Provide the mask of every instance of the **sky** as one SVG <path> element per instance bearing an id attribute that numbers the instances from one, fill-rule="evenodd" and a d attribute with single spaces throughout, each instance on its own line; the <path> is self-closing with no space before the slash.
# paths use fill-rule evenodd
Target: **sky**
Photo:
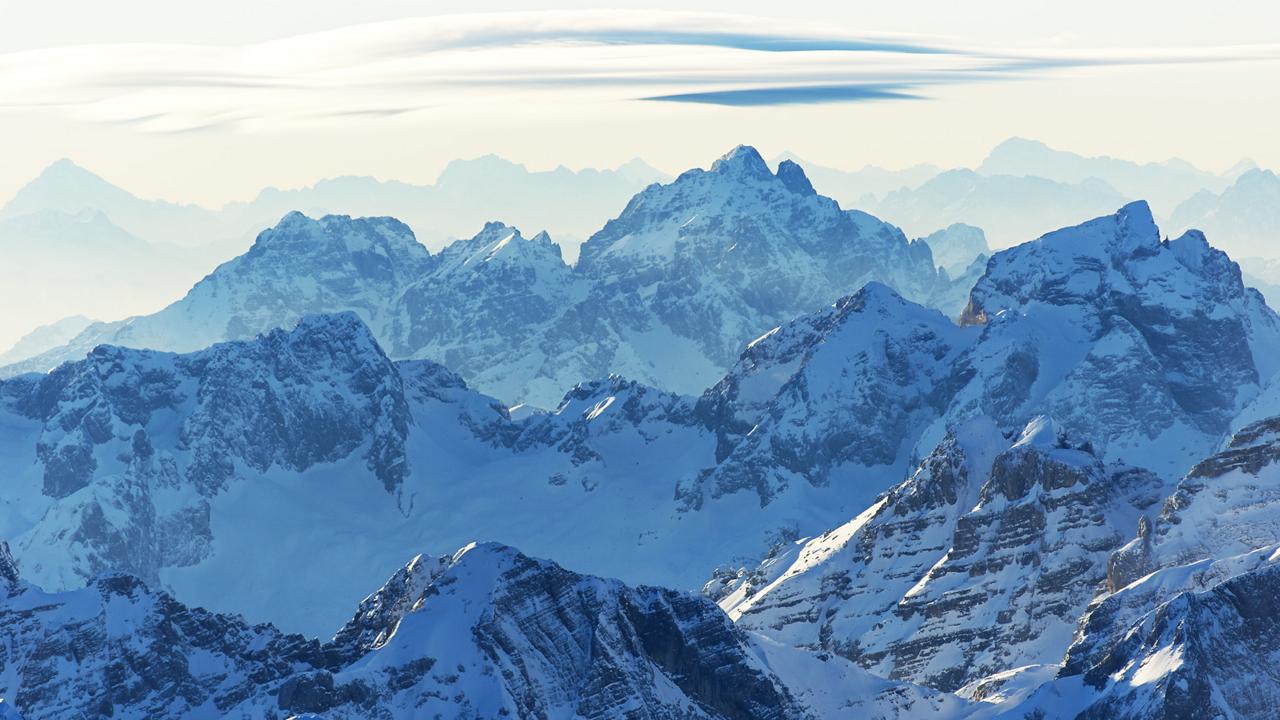
<path id="1" fill-rule="evenodd" d="M 139 195 L 214 206 L 250 198 L 263 186 L 296 187 L 333 175 L 358 174 L 423 183 L 432 181 L 450 159 L 495 153 L 535 168 L 615 166 L 637 156 L 668 172 L 704 165 L 737 143 L 754 144 L 768 157 L 788 150 L 818 164 L 853 169 L 869 164 L 895 168 L 926 162 L 948 167 L 976 165 L 993 145 L 1011 136 L 1031 137 L 1063 149 L 1151 162 L 1178 156 L 1210 170 L 1223 170 L 1243 157 L 1280 168 L 1280 146 L 1274 130 L 1280 109 L 1280 4 L 1271 0 L 1055 3 L 1006 0 L 965 2 L 793 2 L 613 3 L 606 9 L 589 3 L 349 1 L 195 3 L 153 0 L 50 0 L 40 3 L 6 3 L 0 32 L 0 202 L 56 159 L 68 157 Z"/>

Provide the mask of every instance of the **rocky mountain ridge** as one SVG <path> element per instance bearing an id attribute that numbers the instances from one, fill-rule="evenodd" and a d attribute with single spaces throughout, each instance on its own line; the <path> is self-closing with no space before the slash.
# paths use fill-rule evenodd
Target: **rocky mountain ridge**
<path id="1" fill-rule="evenodd" d="M 222 265 L 176 303 L 152 315 L 92 326 L 66 345 L 5 369 L 7 373 L 47 370 L 101 342 L 186 352 L 223 340 L 248 338 L 308 314 L 357 311 L 393 357 L 432 359 L 464 374 L 473 385 L 512 404 L 523 402 L 549 408 L 575 383 L 618 373 L 664 389 L 692 394 L 715 382 L 735 360 L 744 341 L 802 313 L 817 310 L 873 280 L 891 285 L 905 296 L 921 302 L 955 295 L 950 278 L 935 271 L 927 244 L 909 242 L 897 228 L 816 194 L 799 166 L 787 160 L 773 173 L 755 150 L 744 145 L 715 162 L 710 170 L 690 170 L 669 184 L 649 186 L 583 245 L 581 260 L 571 268 L 545 233 L 526 239 L 516 229 L 496 223 L 434 255 L 420 245 L 406 226 L 391 218 L 306 217 L 294 212 L 260 235 L 246 254 Z"/>
<path id="2" fill-rule="evenodd" d="M 779 719 L 829 717 L 908 718 L 922 712 L 961 708 L 965 703 L 928 690 L 877 680 L 837 658 L 811 656 L 761 643 L 729 622 L 712 603 L 688 594 L 578 575 L 504 546 L 471 544 L 450 556 L 415 558 L 360 604 L 353 617 L 328 641 L 312 640 L 182 604 L 127 575 L 105 575 L 79 590 L 50 594 L 10 573 L 0 579 L 0 637 L 7 650 L 0 657 L 0 692 L 28 720 L 84 716 L 264 718 L 319 716 L 330 718 L 491 717 Z M 63 679 L 60 668 L 70 661 L 78 668 L 74 679 Z M 844 681 L 839 689 L 820 683 L 834 676 Z"/>

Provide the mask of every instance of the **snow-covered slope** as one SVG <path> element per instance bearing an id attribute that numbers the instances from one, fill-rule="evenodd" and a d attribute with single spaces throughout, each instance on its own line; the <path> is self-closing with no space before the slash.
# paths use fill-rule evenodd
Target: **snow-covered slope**
<path id="1" fill-rule="evenodd" d="M 863 459 L 859 443 L 880 436 L 869 425 L 851 434 L 849 410 L 877 418 L 897 414 L 874 403 L 890 397 L 918 403 L 937 365 L 914 352 L 946 352 L 948 338 L 970 336 L 937 313 L 909 305 L 883 287 L 873 286 L 835 312 L 810 351 L 795 343 L 795 378 L 757 382 L 750 394 L 696 400 L 616 377 L 575 386 L 555 411 L 512 420 L 500 403 L 467 388 L 457 376 L 431 361 L 390 361 L 355 314 L 305 318 L 295 329 L 181 355 L 104 346 L 48 375 L 25 375 L 0 383 L 0 536 L 11 538 L 30 578 L 52 589 L 69 588 L 104 570 L 126 571 L 172 590 L 184 601 L 315 632 L 331 624 L 362 591 L 397 564 L 405 546 L 441 552 L 476 537 L 517 543 L 580 570 L 617 573 L 627 580 L 693 588 L 719 563 L 759 556 L 778 537 L 815 533 L 847 517 L 899 477 L 905 462 L 889 456 Z M 824 422 L 807 431 L 808 442 L 830 449 L 811 468 L 792 465 L 764 498 L 751 486 L 729 487 L 714 470 L 722 461 L 766 475 L 775 472 L 765 446 L 740 442 L 753 416 L 793 417 L 798 387 L 810 387 Z M 839 384 L 845 370 L 874 380 L 877 372 L 904 373 L 867 397 Z M 790 442 L 787 424 L 762 418 L 760 436 Z M 285 574 L 315 590 L 301 597 L 275 581 Z M 746 366 L 764 367 L 749 355 L 734 384 L 751 384 Z M 347 574 L 331 573 L 334 557 L 355 560 Z M 740 444 L 751 452 L 717 454 L 717 447 Z M 898 447 L 913 442 L 907 426 Z"/>
<path id="2" fill-rule="evenodd" d="M 1225 449 L 1195 465 L 1162 505 L 1143 515 L 1136 537 L 1109 557 L 1107 586 L 1082 617 L 1074 640 L 1053 680 L 991 716 L 1144 720 L 1172 717 L 1272 718 L 1280 692 L 1280 678 L 1269 668 L 1280 644 L 1280 606 L 1276 605 L 1280 540 L 1275 521 L 1275 487 L 1279 420 L 1273 418 L 1250 425 L 1236 433 Z"/>
<path id="3" fill-rule="evenodd" d="M 1095 604 L 1081 621 L 1080 634 L 1056 678 L 1027 695 L 1025 699 L 977 715 L 1011 720 L 1032 717 L 1048 720 L 1161 720 L 1167 718 L 1236 718 L 1240 720 L 1272 719 L 1280 699 L 1280 680 L 1273 663 L 1280 642 L 1280 569 L 1280 549 L 1274 546 L 1238 556 L 1166 569 L 1146 577 Z"/>
<path id="4" fill-rule="evenodd" d="M 964 709 L 964 702 L 912 686 L 875 679 L 837 658 L 812 656 L 766 644 L 735 627 L 710 601 L 677 592 L 578 575 L 504 546 L 471 544 L 448 557 L 417 557 L 359 605 L 354 616 L 326 643 L 182 604 L 126 575 L 107 575 L 69 593 L 48 593 L 9 572 L 0 583 L 0 693 L 30 720 L 108 714 L 112 717 L 262 718 L 311 714 L 328 718 L 500 717 L 587 718 L 903 718 Z"/>
<path id="5" fill-rule="evenodd" d="M 837 652 L 886 677 L 905 678 L 951 691 L 991 673 L 1058 660 L 1071 641 L 1076 619 L 1105 581 L 1107 555 L 1122 544 L 1135 525 L 1140 511 L 1159 502 L 1161 482 L 1150 473 L 1102 463 L 1087 447 L 1072 447 L 1054 423 L 1041 417 L 1011 441 L 988 422 L 974 420 L 949 435 L 908 480 L 887 492 L 846 525 L 768 557 L 760 567 L 730 578 L 722 573 L 706 588 L 741 625 L 791 645 Z"/>
<path id="6" fill-rule="evenodd" d="M 1161 508 L 1144 519 L 1137 536 L 1110 560 L 1110 586 L 1118 589 L 1158 569 L 1235 556 L 1280 543 L 1280 526 L 1276 521 L 1277 504 L 1280 500 L 1280 465 L 1280 417 L 1272 417 L 1249 425 L 1236 432 L 1221 451 L 1199 462 L 1178 483 Z"/>

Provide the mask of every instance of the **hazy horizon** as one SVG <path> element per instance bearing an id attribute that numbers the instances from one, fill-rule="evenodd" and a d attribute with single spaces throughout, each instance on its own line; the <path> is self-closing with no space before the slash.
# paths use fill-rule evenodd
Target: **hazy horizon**
<path id="1" fill-rule="evenodd" d="M 1053 151 L 1070 153 L 1086 159 L 1108 159 L 1142 165 L 1166 165 L 1183 162 L 1202 172 L 1225 177 L 1243 163 L 1252 164 L 1260 169 L 1276 172 L 1274 168 L 1260 164 L 1254 157 L 1243 156 L 1223 167 L 1207 167 L 1198 165 L 1178 156 L 1149 160 L 1141 160 L 1114 153 L 1086 154 L 1067 147 L 1059 147 L 1027 135 L 1013 135 L 976 154 L 975 160 L 969 164 L 948 166 L 930 162 L 888 164 L 870 163 L 854 166 L 829 164 L 786 148 L 769 151 L 747 140 L 727 143 L 719 152 L 706 156 L 691 157 L 682 165 L 661 166 L 639 155 L 612 164 L 577 164 L 559 163 L 547 165 L 530 164 L 498 153 L 487 153 L 443 159 L 439 171 L 423 180 L 373 173 L 344 173 L 317 176 L 291 185 L 245 185 L 239 195 L 218 203 L 205 203 L 192 198 L 148 195 L 71 156 L 53 158 L 26 180 L 18 183 L 14 192 L 0 198 L 0 207 L 13 198 L 18 191 L 58 164 L 67 162 L 142 200 L 152 200 L 219 210 L 231 205 L 251 202 L 265 190 L 294 191 L 313 188 L 319 183 L 345 178 L 371 178 L 381 183 L 401 183 L 428 187 L 438 183 L 448 165 L 455 162 L 470 163 L 492 157 L 522 168 L 529 173 L 552 172 L 563 168 L 575 173 L 594 171 L 615 171 L 637 161 L 672 178 L 687 170 L 708 167 L 719 157 L 738 145 L 748 145 L 757 149 L 772 167 L 780 157 L 796 157 L 803 167 L 833 170 L 843 173 L 856 173 L 869 169 L 899 172 L 922 166 L 935 166 L 940 171 L 976 168 L 991 150 L 1009 140 L 1024 140 L 1043 145 Z"/>
<path id="2" fill-rule="evenodd" d="M 194 8 L 137 0 L 110 10 L 82 2 L 12 8 L 0 36 L 0 127 L 14 142 L 0 176 L 0 197 L 9 197 L 48 164 L 65 156 L 142 197 L 217 206 L 244 198 L 248 188 L 304 186 L 320 178 L 351 174 L 426 184 L 451 160 L 493 153 L 535 169 L 616 166 L 636 156 L 667 172 L 704 164 L 738 142 L 754 144 L 767 158 L 788 150 L 814 163 L 837 168 L 976 165 L 996 142 L 1017 135 L 1087 156 L 1110 155 L 1147 163 L 1177 157 L 1217 173 L 1248 156 L 1264 167 L 1280 167 L 1280 153 L 1267 120 L 1280 114 L 1277 94 L 1261 92 L 1275 77 L 1280 49 L 1268 31 L 1280 18 L 1273 3 L 1235 3 L 1229 15 L 1188 2 L 1166 3 L 1154 11 L 1099 2 L 1033 10 L 1005 0 L 985 4 L 984 12 L 937 2 L 856 8 L 830 2 L 797 3 L 782 17 L 767 3 L 704 3 L 697 13 L 623 2 L 613 11 L 589 10 L 586 3 L 560 3 L 553 12 L 510 2 L 479 2 L 468 15 L 433 12 L 410 1 L 384 0 L 356 8 L 333 2 L 312 3 L 306 14 L 230 3 Z"/>

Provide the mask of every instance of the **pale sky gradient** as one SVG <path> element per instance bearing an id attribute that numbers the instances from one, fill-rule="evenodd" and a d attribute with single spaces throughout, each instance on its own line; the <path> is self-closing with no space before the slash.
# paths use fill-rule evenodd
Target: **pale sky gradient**
<path id="1" fill-rule="evenodd" d="M 429 183 L 449 159 L 495 153 L 534 167 L 614 166 L 638 155 L 668 172 L 706 163 L 738 142 L 754 143 L 767 157 L 787 149 L 815 162 L 837 167 L 976 164 L 995 143 L 1017 134 L 1067 150 L 1147 161 L 1177 156 L 1216 171 L 1247 155 L 1266 167 L 1280 167 L 1275 127 L 1280 114 L 1280 4 L 1273 0 L 1049 3 L 1006 0 L 979 2 L 702 2 L 691 16 L 687 4 L 612 3 L 631 14 L 596 13 L 588 3 L 366 1 L 316 0 L 296 3 L 51 0 L 43 3 L 6 3 L 0 30 L 0 127 L 5 161 L 0 167 L 0 203 L 56 158 L 70 157 L 139 195 L 212 205 L 250 197 L 263 186 L 294 187 L 342 173 Z M 814 86 L 886 96 L 874 101 L 745 106 L 642 100 L 647 97 Z M 779 43 L 814 49 L 772 53 Z M 718 95 L 718 103 L 759 96 Z M 465 12 L 490 14 L 480 18 L 445 17 Z"/>

